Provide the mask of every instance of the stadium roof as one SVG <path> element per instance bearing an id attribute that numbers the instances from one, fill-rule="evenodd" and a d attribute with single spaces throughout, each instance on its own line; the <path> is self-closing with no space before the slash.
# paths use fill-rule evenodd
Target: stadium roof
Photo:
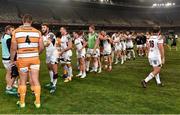
<path id="1" fill-rule="evenodd" d="M 70 2 L 75 1 L 82 2 L 97 3 L 105 4 L 116 5 L 126 6 L 135 7 L 150 7 L 154 4 L 165 4 L 170 2 L 171 3 L 175 3 L 177 8 L 178 7 L 180 6 L 180 0 L 15 0 L 17 1 L 21 1 L 24 2 L 22 1 L 34 2 L 32 1 L 38 2 L 36 1 L 43 2 Z M 1 1 L 15 1 L 13 0 L 0 0 Z"/>

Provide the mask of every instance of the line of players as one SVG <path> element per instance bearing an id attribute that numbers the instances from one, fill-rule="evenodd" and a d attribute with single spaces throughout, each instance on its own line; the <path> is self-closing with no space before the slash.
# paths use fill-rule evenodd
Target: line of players
<path id="1" fill-rule="evenodd" d="M 77 63 L 79 74 L 75 77 L 85 78 L 87 72 L 92 72 L 101 73 L 103 67 L 104 70 L 111 71 L 112 69 L 112 63 L 117 64 L 121 61 L 121 64 L 124 64 L 126 60 L 135 59 L 134 43 L 135 45 L 136 43 L 138 56 L 147 56 L 147 49 L 146 45 L 147 41 L 152 35 L 153 34 L 146 33 L 146 37 L 143 33 L 125 32 L 121 32 L 115 33 L 110 36 L 104 31 L 102 31 L 98 33 L 95 32 L 95 28 L 93 25 L 89 26 L 89 32 L 90 33 L 86 34 L 81 31 L 77 31 L 73 32 L 72 38 L 68 33 L 65 27 L 61 27 L 60 30 L 60 34 L 58 35 L 53 34 L 55 33 L 50 32 L 49 25 L 45 23 L 41 25 L 42 37 L 43 41 L 46 51 L 46 61 L 47 67 L 49 71 L 50 81 L 50 83 L 46 84 L 46 87 L 50 89 L 50 93 L 51 93 L 55 92 L 56 88 L 57 80 L 59 76 L 58 73 L 58 63 L 60 62 L 62 66 L 63 70 L 63 74 L 64 82 L 68 82 L 72 80 L 73 74 L 72 66 L 71 64 L 72 50 L 74 47 L 76 51 Z"/>
<path id="2" fill-rule="evenodd" d="M 72 49 L 75 48 L 77 57 L 77 63 L 79 70 L 79 74 L 75 76 L 82 78 L 85 78 L 87 72 L 92 72 L 101 73 L 102 68 L 108 71 L 112 71 L 112 64 L 114 60 L 116 65 L 121 59 L 121 64 L 124 64 L 125 61 L 132 58 L 135 59 L 134 42 L 136 41 L 137 43 L 138 53 L 143 53 L 147 55 L 151 66 L 153 67 L 153 71 L 141 82 L 143 87 L 146 88 L 148 83 L 151 79 L 155 78 L 158 85 L 162 85 L 159 74 L 162 66 L 165 62 L 164 51 L 164 39 L 160 32 L 160 28 L 154 28 L 152 34 L 147 37 L 147 41 L 143 40 L 144 36 L 140 36 L 130 32 L 124 32 L 114 33 L 111 38 L 105 31 L 102 31 L 97 34 L 93 25 L 89 26 L 89 30 L 88 34 L 85 34 L 81 31 L 77 31 L 73 32 L 73 38 L 69 35 L 65 27 L 60 27 L 60 35 L 55 36 L 49 29 L 49 24 L 42 24 L 41 29 L 43 34 L 41 37 L 41 32 L 31 26 L 32 22 L 32 17 L 29 15 L 25 15 L 22 20 L 23 21 L 23 25 L 14 30 L 14 27 L 8 25 L 5 29 L 5 33 L 2 38 L 2 60 L 3 64 L 6 69 L 6 80 L 7 82 L 6 93 L 11 94 L 17 94 L 17 89 L 13 89 L 13 84 L 17 77 L 19 72 L 20 79 L 18 86 L 18 91 L 20 99 L 17 103 L 21 108 L 25 107 L 25 97 L 27 88 L 26 83 L 27 79 L 29 78 L 31 89 L 34 92 L 36 99 L 34 103 L 37 109 L 41 106 L 40 99 L 41 91 L 41 87 L 39 81 L 39 77 L 40 61 L 39 56 L 42 52 L 45 45 L 46 53 L 46 61 L 49 72 L 50 79 L 50 83 L 46 84 L 46 87 L 50 89 L 50 93 L 54 93 L 56 89 L 57 80 L 59 76 L 58 73 L 58 63 L 62 64 L 64 82 L 68 82 L 72 80 L 73 75 L 72 64 L 71 66 Z M 140 44 L 138 41 L 145 41 Z M 144 45 L 142 46 L 138 46 L 139 45 Z M 140 49 L 143 48 L 144 50 Z"/>
<path id="3" fill-rule="evenodd" d="M 137 51 L 139 56 L 147 56 L 147 52 L 146 41 L 150 36 L 148 32 L 146 36 L 141 34 L 137 34 L 132 32 L 121 32 L 115 33 L 111 36 L 110 36 L 104 31 L 102 31 L 98 33 L 95 31 L 95 27 L 93 25 L 89 26 L 89 30 L 88 34 L 86 34 L 81 31 L 77 31 L 73 32 L 72 38 L 68 33 L 65 27 L 61 27 L 60 30 L 60 35 L 56 35 L 49 31 L 50 30 L 48 24 L 42 24 L 42 29 L 44 46 L 46 47 L 46 61 L 49 72 L 50 79 L 50 83 L 46 84 L 46 87 L 50 89 L 50 93 L 54 93 L 56 89 L 57 80 L 59 76 L 58 73 L 58 63 L 60 62 L 62 66 L 63 70 L 63 74 L 64 82 L 69 82 L 71 81 L 73 76 L 73 72 L 71 63 L 72 51 L 73 47 L 76 50 L 77 64 L 79 70 L 79 74 L 75 77 L 85 78 L 87 72 L 92 72 L 101 73 L 102 69 L 109 71 L 113 70 L 112 69 L 112 63 L 117 64 L 121 61 L 121 64 L 124 64 L 126 60 L 130 60 L 131 58 L 135 61 L 135 56 L 134 45 L 136 42 L 137 46 Z"/>

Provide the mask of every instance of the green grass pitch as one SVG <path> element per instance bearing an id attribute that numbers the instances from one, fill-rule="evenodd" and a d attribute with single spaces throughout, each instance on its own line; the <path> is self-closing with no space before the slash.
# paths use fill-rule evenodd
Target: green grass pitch
<path id="1" fill-rule="evenodd" d="M 150 81 L 146 90 L 141 87 L 140 81 L 147 76 L 151 69 L 148 62 L 147 58 L 138 58 L 134 61 L 128 61 L 123 65 L 118 64 L 113 66 L 113 72 L 106 72 L 104 71 L 100 74 L 96 74 L 90 73 L 87 78 L 84 79 L 74 78 L 72 82 L 68 83 L 63 83 L 62 77 L 58 80 L 57 91 L 55 94 L 51 95 L 48 90 L 47 90 L 42 87 L 42 94 L 41 98 L 42 106 L 40 109 L 36 109 L 33 104 L 34 98 L 29 89 L 26 97 L 26 109 L 19 109 L 16 105 L 17 97 L 11 96 L 5 94 L 5 72 L 4 68 L 2 64 L 2 58 L 0 58 L 0 113 L 7 114 L 5 113 L 11 114 L 9 113 L 17 114 L 21 113 L 26 114 L 38 114 L 63 113 L 61 114 L 70 113 L 79 114 L 83 113 L 106 114 L 104 113 L 110 114 L 114 113 L 115 114 L 124 113 L 128 114 L 132 113 L 139 114 L 151 113 L 166 114 L 175 114 L 180 113 L 180 51 L 171 51 L 171 52 L 166 49 L 166 63 L 163 67 L 160 75 L 162 81 L 165 85 L 165 87 L 157 87 L 154 80 Z M 41 57 L 40 81 L 42 86 L 49 82 L 49 77 L 47 69 L 45 62 L 45 56 L 44 53 Z M 73 65 L 75 68 L 75 55 L 73 58 Z M 62 69 L 60 66 L 59 70 L 62 75 Z M 76 69 L 73 74 L 76 75 L 77 73 Z M 1 51 L 0 54 L 1 57 Z"/>

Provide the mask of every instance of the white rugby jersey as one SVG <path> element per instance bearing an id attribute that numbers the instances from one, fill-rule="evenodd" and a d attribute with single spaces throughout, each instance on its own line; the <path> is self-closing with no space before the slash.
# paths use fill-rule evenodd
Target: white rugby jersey
<path id="1" fill-rule="evenodd" d="M 126 40 L 127 45 L 133 47 L 133 39 L 132 41 L 133 37 L 132 39 L 133 36 L 132 35 L 128 35 L 127 38 L 127 42 Z"/>
<path id="2" fill-rule="evenodd" d="M 43 35 L 42 38 L 43 38 L 43 42 L 47 42 L 49 38 L 50 40 L 51 38 L 51 44 L 50 42 L 49 46 L 46 47 L 46 53 L 47 55 L 52 52 L 52 51 L 56 49 L 55 43 L 56 39 L 56 36 L 51 32 L 50 31 L 47 35 Z M 53 42 L 54 42 L 54 43 L 53 44 Z"/>
<path id="3" fill-rule="evenodd" d="M 61 50 L 63 50 L 67 48 L 68 47 L 68 43 L 70 39 L 71 41 L 71 36 L 68 34 L 64 35 L 61 37 L 61 47 L 60 45 Z"/>
<path id="4" fill-rule="evenodd" d="M 83 45 L 83 39 L 84 38 L 80 37 L 76 39 L 75 39 L 74 43 L 76 47 L 77 51 L 78 50 L 82 49 Z"/>
<path id="5" fill-rule="evenodd" d="M 115 34 L 113 34 L 112 38 L 115 43 L 116 41 L 115 46 L 119 46 L 120 43 L 120 37 Z M 117 42 L 118 40 L 119 42 Z"/>
<path id="6" fill-rule="evenodd" d="M 159 58 L 161 56 L 158 45 L 159 44 L 163 43 L 163 39 L 159 36 L 158 35 L 154 35 L 152 36 L 148 39 L 149 47 L 150 47 L 149 50 L 148 58 Z"/>
<path id="7" fill-rule="evenodd" d="M 106 50 L 111 50 L 111 44 L 109 40 L 103 40 L 103 48 Z"/>

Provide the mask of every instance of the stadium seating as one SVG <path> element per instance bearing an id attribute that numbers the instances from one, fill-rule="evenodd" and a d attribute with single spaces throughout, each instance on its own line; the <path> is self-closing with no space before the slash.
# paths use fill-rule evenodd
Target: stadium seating
<path id="1" fill-rule="evenodd" d="M 3 21 L 12 21 L 20 19 L 18 17 L 18 13 L 17 9 L 13 4 L 5 2 L 0 2 L 0 20 Z"/>
<path id="2" fill-rule="evenodd" d="M 81 3 L 78 7 L 77 4 L 73 6 L 71 3 L 71 5 L 55 4 L 50 5 L 47 3 L 40 4 L 40 3 L 36 4 L 35 2 L 23 2 L 23 0 L 21 2 L 9 1 L 0 3 L 0 23 L 12 22 L 16 23 L 16 22 L 20 21 L 22 15 L 26 13 L 32 14 L 34 18 L 34 23 L 40 24 L 40 23 L 44 22 L 60 24 L 66 24 L 70 25 L 79 24 L 83 25 L 87 24 L 114 25 L 130 27 L 150 27 L 154 25 L 166 26 L 170 26 L 175 25 L 175 26 L 180 25 L 180 15 L 175 15 L 179 13 L 178 9 L 175 10 L 173 9 L 166 10 L 161 12 L 157 10 L 155 10 L 144 8 L 125 8 L 120 6 L 115 8 L 113 7 L 105 8 L 100 5 L 95 5 L 94 7 L 94 4 L 84 5 Z"/>

